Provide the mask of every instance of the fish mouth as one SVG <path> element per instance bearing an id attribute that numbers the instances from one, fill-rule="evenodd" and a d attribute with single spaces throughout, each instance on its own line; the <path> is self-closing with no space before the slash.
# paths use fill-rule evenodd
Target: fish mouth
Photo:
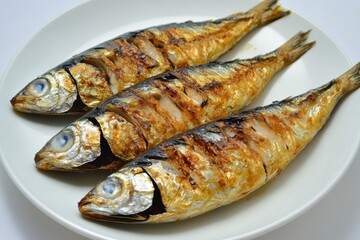
<path id="1" fill-rule="evenodd" d="M 36 152 L 34 159 L 36 166 L 37 169 L 43 170 L 50 171 L 48 170 L 55 171 L 67 171 L 67 172 L 71 171 L 75 172 L 79 170 L 77 168 L 67 167 L 63 167 L 57 166 L 60 164 L 56 164 L 55 160 L 50 160 L 45 157 L 42 156 L 42 152 L 41 151 L 37 153 Z"/>
<path id="2" fill-rule="evenodd" d="M 35 162 L 37 168 L 43 170 L 50 170 L 52 169 L 52 165 L 42 160 L 44 159 L 37 153 L 34 158 Z"/>
<path id="3" fill-rule="evenodd" d="M 14 97 L 10 100 L 10 102 L 12 106 L 14 110 L 15 108 L 15 110 L 20 112 L 22 110 L 21 106 L 24 102 L 23 100 L 19 101 L 19 100 L 16 96 Z"/>
<path id="4" fill-rule="evenodd" d="M 37 153 L 35 156 L 34 161 L 35 159 L 36 168 L 47 171 L 58 171 L 75 172 L 79 172 L 86 171 L 95 170 L 95 167 L 87 166 L 86 164 L 83 166 L 78 167 L 74 167 L 68 166 L 70 167 L 62 167 L 57 165 L 60 165 L 55 163 L 55 162 L 47 160 L 47 159 L 42 157 L 41 154 Z"/>
<path id="5" fill-rule="evenodd" d="M 78 208 L 81 214 L 86 218 L 87 218 L 99 221 L 113 222 L 122 223 L 137 223 L 144 222 L 150 217 L 148 216 L 143 216 L 139 214 L 125 215 L 116 214 L 112 214 L 98 210 L 95 211 L 92 207 L 93 203 L 90 201 L 86 195 L 78 204 Z"/>
<path id="6" fill-rule="evenodd" d="M 78 166 L 61 166 L 54 161 L 56 160 L 50 160 L 43 157 L 42 157 L 40 153 L 39 152 L 35 154 L 34 160 L 37 168 L 41 170 L 50 171 L 56 171 L 77 172 L 87 172 L 103 170 L 104 171 L 114 171 L 118 169 L 123 165 L 124 165 L 124 162 L 120 161 L 114 161 L 109 164 L 100 166 L 95 163 L 100 162 L 101 162 L 101 158 L 100 160 L 94 160 L 93 162 L 82 164 L 84 165 Z"/>
<path id="7" fill-rule="evenodd" d="M 27 108 L 26 105 L 29 101 L 25 96 L 21 95 L 21 93 L 17 93 L 10 101 L 11 105 L 12 105 L 13 109 L 19 112 L 32 112 L 36 113 L 36 111 L 32 109 Z"/>
<path id="8" fill-rule="evenodd" d="M 34 157 L 35 163 L 37 168 L 43 170 L 48 170 L 65 171 L 69 171 L 69 169 L 62 169 L 56 166 L 49 161 L 45 158 L 42 155 L 41 157 L 41 152 L 39 152 L 35 154 L 35 159 Z"/>
<path id="9" fill-rule="evenodd" d="M 54 115 L 55 113 L 49 110 L 49 111 L 43 110 L 45 109 L 39 109 L 36 105 L 36 101 L 39 99 L 31 98 L 20 93 L 16 95 L 10 100 L 10 102 L 11 104 L 14 110 L 15 110 L 18 112 L 35 114 L 50 115 Z"/>
<path id="10" fill-rule="evenodd" d="M 25 100 L 21 100 L 18 98 L 18 94 L 14 96 L 10 101 L 11 105 L 15 108 L 16 108 L 16 110 L 18 105 L 23 103 L 24 101 Z"/>

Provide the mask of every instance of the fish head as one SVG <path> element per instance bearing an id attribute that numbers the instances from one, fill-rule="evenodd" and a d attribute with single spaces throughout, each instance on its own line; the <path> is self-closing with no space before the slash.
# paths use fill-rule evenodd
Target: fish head
<path id="1" fill-rule="evenodd" d="M 78 204 L 79 210 L 85 217 L 93 218 L 107 221 L 124 222 L 141 222 L 146 221 L 149 217 L 149 213 L 147 213 L 153 204 L 155 188 L 151 178 L 144 170 L 143 168 L 136 166 L 125 166 L 118 171 L 112 174 L 103 181 L 96 185 Z"/>
<path id="2" fill-rule="evenodd" d="M 46 73 L 32 81 L 10 100 L 14 109 L 18 111 L 23 112 L 45 114 L 58 114 L 67 112 L 71 109 L 77 97 L 77 89 L 73 80 L 67 71 L 63 69 L 59 69 L 55 70 L 52 70 Z"/>
<path id="3" fill-rule="evenodd" d="M 98 158 L 101 154 L 101 131 L 99 127 L 95 125 L 88 119 L 84 118 L 85 119 L 79 119 L 62 130 L 47 142 L 45 146 L 35 155 L 35 160 L 37 168 L 45 170 L 58 170 L 75 171 L 90 162 L 92 162 Z"/>

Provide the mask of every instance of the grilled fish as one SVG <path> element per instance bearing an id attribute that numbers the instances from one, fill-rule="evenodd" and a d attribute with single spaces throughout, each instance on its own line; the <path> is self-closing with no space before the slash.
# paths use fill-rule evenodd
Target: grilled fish
<path id="1" fill-rule="evenodd" d="M 302 95 L 233 115 L 223 119 L 207 124 L 166 141 L 127 164 L 100 183 L 87 194 L 79 203 L 79 210 L 84 216 L 101 220 L 124 222 L 137 222 L 156 223 L 182 220 L 193 217 L 219 207 L 229 204 L 242 198 L 275 178 L 291 161 L 314 137 L 326 122 L 337 102 L 344 94 L 360 87 L 360 62 L 346 73 L 338 78 L 316 89 L 310 91 Z"/>
<path id="2" fill-rule="evenodd" d="M 283 45 L 273 52 L 247 60 L 236 60 L 222 63 L 216 62 L 200 66 L 180 69 L 151 78 L 123 91 L 78 120 L 66 127 L 56 135 L 36 154 L 35 159 L 38 168 L 47 170 L 82 171 L 96 169 L 107 169 L 114 170 L 128 161 L 159 143 L 177 134 L 214 120 L 230 115 L 249 103 L 264 87 L 274 74 L 300 57 L 315 44 L 305 42 L 309 33 L 300 32 Z"/>
<path id="3" fill-rule="evenodd" d="M 199 65 L 215 60 L 230 49 L 242 38 L 253 29 L 267 24 L 289 14 L 289 11 L 284 11 L 276 4 L 277 0 L 265 0 L 245 13 L 238 13 L 222 19 L 202 22 L 188 22 L 177 24 L 176 23 L 149 28 L 142 30 L 125 34 L 100 44 L 73 57 L 35 79 L 17 94 L 11 101 L 14 109 L 23 112 L 43 114 L 68 114 L 88 111 L 112 96 L 133 85 L 145 79 L 165 72 L 183 67 Z"/>

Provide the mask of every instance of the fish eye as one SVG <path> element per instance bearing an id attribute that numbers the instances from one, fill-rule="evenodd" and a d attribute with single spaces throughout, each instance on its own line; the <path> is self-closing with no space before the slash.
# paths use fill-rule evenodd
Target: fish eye
<path id="1" fill-rule="evenodd" d="M 40 97 L 44 95 L 49 91 L 50 87 L 49 81 L 47 79 L 43 78 L 40 78 L 35 80 L 29 85 L 28 90 L 30 94 L 36 97 Z"/>
<path id="2" fill-rule="evenodd" d="M 64 152 L 71 148 L 71 147 L 74 143 L 74 133 L 70 130 L 64 130 L 58 134 L 52 139 L 51 144 L 52 149 L 57 152 Z"/>
<path id="3" fill-rule="evenodd" d="M 112 199 L 118 196 L 122 191 L 122 184 L 120 180 L 118 179 L 112 178 L 108 178 L 110 179 L 107 179 L 100 184 L 98 188 L 98 193 L 103 197 L 108 199 Z"/>

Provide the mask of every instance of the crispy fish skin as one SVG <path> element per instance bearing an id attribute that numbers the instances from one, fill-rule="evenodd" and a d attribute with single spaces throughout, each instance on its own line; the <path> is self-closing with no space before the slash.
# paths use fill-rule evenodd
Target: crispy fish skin
<path id="1" fill-rule="evenodd" d="M 41 169 L 48 170 L 81 171 L 99 169 L 107 169 L 114 170 L 128 161 L 159 143 L 189 129 L 229 115 L 236 112 L 242 107 L 250 103 L 255 96 L 260 93 L 274 74 L 300 57 L 312 47 L 314 43 L 306 43 L 309 32 L 304 33 L 300 32 L 276 50 L 270 53 L 247 60 L 236 60 L 224 63 L 216 62 L 200 66 L 180 69 L 148 79 L 116 95 L 103 104 L 63 130 L 52 138 L 35 156 L 36 166 Z M 95 153 L 86 158 L 73 155 L 73 153 L 89 144 L 83 141 L 72 141 L 72 145 L 66 143 L 74 138 L 79 139 L 79 134 L 69 134 L 76 128 L 83 125 L 87 128 L 97 128 L 99 138 L 93 140 L 97 143 L 101 143 L 101 154 Z M 84 131 L 80 135 L 87 135 Z M 81 139 L 90 139 L 88 136 Z M 60 150 L 64 144 L 63 151 Z"/>
<path id="2" fill-rule="evenodd" d="M 23 112 L 43 114 L 67 114 L 83 112 L 95 107 L 113 95 L 145 79 L 165 72 L 183 67 L 199 65 L 215 60 L 230 49 L 242 38 L 253 29 L 267 24 L 289 14 L 289 11 L 284 11 L 276 4 L 277 0 L 265 0 L 245 13 L 238 13 L 222 19 L 200 22 L 173 23 L 128 33 L 98 45 L 84 52 L 77 55 L 37 78 L 17 94 L 11 101 L 14 109 Z M 43 102 L 44 98 L 49 100 Z"/>
<path id="3" fill-rule="evenodd" d="M 338 78 L 316 89 L 310 91 L 302 95 L 244 112 L 207 124 L 176 137 L 161 144 L 137 158 L 100 183 L 79 202 L 79 210 L 86 217 L 102 220 L 120 222 L 135 222 L 156 223 L 182 220 L 193 217 L 211 210 L 231 203 L 240 199 L 254 191 L 279 175 L 296 156 L 314 137 L 326 122 L 339 99 L 346 93 L 360 87 L 360 62 L 357 65 Z M 151 180 L 147 179 L 142 184 L 153 184 L 153 189 L 147 187 L 148 191 L 141 195 L 141 190 L 132 190 L 127 198 L 134 202 L 140 198 L 148 204 L 137 204 L 133 206 L 134 211 L 130 215 L 118 210 L 125 208 L 129 203 L 125 198 L 124 189 L 121 185 L 115 184 L 112 189 L 117 191 L 108 191 L 110 181 L 119 180 L 118 174 L 126 175 L 130 179 L 135 178 L 134 169 L 140 172 L 148 174 Z M 150 200 L 144 200 L 145 193 L 147 197 L 152 196 L 153 205 L 148 207 Z"/>

